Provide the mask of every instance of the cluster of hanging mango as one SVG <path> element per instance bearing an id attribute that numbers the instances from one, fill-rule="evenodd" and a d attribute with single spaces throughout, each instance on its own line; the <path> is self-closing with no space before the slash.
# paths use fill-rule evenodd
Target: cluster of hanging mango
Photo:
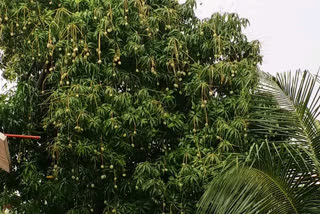
<path id="1" fill-rule="evenodd" d="M 13 144 L 11 151 L 15 168 L 10 175 L 1 176 L 2 188 L 2 203 L 9 203 L 17 210 L 48 213 L 195 213 L 197 202 L 204 191 L 205 186 L 221 167 L 237 159 L 238 145 L 249 140 L 246 131 L 250 96 L 257 83 L 257 65 L 261 60 L 259 43 L 255 41 L 250 42 L 241 30 L 248 25 L 248 21 L 235 14 L 215 14 L 210 18 L 200 21 L 194 14 L 195 0 L 188 0 L 182 4 L 174 0 L 48 0 L 2 0 L 0 4 L 0 48 L 3 52 L 1 64 L 5 78 L 17 80 L 17 88 L 12 96 L 3 98 L 7 104 L 1 107 L 1 113 L 6 112 L 6 117 L 1 116 L 1 124 L 5 130 L 26 133 L 42 134 L 42 139 L 37 143 L 26 141 Z"/>

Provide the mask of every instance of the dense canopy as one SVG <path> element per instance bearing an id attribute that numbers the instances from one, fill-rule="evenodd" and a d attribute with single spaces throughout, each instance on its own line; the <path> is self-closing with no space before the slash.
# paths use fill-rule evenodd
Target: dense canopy
<path id="1" fill-rule="evenodd" d="M 7 78 L 17 78 L 17 90 L 7 106 L 3 106 L 2 123 L 4 131 L 42 134 L 42 139 L 39 143 L 27 141 L 12 142 L 11 151 L 15 156 L 13 161 L 16 168 L 11 175 L 1 176 L 8 202 L 24 210 L 31 209 L 35 212 L 57 213 L 70 211 L 82 213 L 90 210 L 96 213 L 104 211 L 124 213 L 194 212 L 205 185 L 230 156 L 236 155 L 238 145 L 246 141 L 245 133 L 250 91 L 257 82 L 256 66 L 260 59 L 258 42 L 249 42 L 241 30 L 249 21 L 240 18 L 235 14 L 214 14 L 211 19 L 199 20 L 194 14 L 195 1 L 189 1 L 181 5 L 174 1 L 115 0 L 103 1 L 96 0 L 34 1 L 21 0 L 17 1 L 1 1 L 1 48 L 4 52 L 2 67 Z M 21 193 L 19 197 L 11 195 L 17 190 Z"/>

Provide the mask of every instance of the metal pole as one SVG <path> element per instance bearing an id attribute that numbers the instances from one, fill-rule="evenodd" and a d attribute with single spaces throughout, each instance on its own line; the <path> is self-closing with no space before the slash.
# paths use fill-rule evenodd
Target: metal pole
<path id="1" fill-rule="evenodd" d="M 41 139 L 41 137 L 39 136 L 23 135 L 11 134 L 3 134 L 9 138 L 10 137 L 20 138 L 29 139 Z"/>

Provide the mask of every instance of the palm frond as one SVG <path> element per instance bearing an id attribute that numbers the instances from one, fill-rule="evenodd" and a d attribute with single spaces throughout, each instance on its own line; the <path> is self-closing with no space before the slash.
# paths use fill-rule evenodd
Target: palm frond
<path id="1" fill-rule="evenodd" d="M 287 164 L 287 166 L 283 167 L 279 174 L 274 171 L 266 171 L 256 168 L 243 167 L 239 168 L 234 168 L 219 176 L 214 179 L 200 201 L 198 212 L 200 214 L 208 214 L 212 213 L 219 214 L 235 214 L 244 213 L 248 214 L 253 213 L 291 214 L 296 213 L 318 213 L 314 211 L 320 208 L 319 186 L 317 184 L 319 178 L 310 176 L 310 174 L 301 172 L 291 164 Z"/>
<path id="2" fill-rule="evenodd" d="M 317 118 L 320 114 L 320 87 L 317 77 L 306 71 L 297 71 L 294 75 L 290 72 L 276 75 L 278 77 L 273 77 L 265 73 L 261 73 L 260 77 L 260 85 L 255 94 L 255 101 L 257 104 L 253 106 L 250 122 L 250 127 L 249 132 L 262 135 L 271 142 L 276 143 L 284 143 L 288 147 L 293 147 L 299 150 L 303 153 L 307 154 L 306 160 L 314 167 L 320 172 L 320 132 L 317 123 Z"/>

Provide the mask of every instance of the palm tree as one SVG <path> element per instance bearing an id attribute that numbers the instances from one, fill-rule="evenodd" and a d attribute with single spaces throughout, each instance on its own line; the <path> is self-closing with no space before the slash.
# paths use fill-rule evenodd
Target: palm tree
<path id="1" fill-rule="evenodd" d="M 198 213 L 203 214 L 216 213 L 214 214 L 265 213 L 286 214 L 297 213 L 320 213 L 320 132 L 318 119 L 320 114 L 320 96 L 319 77 L 307 71 L 298 71 L 294 73 L 287 73 L 279 74 L 275 77 L 265 73 L 260 73 L 260 85 L 254 93 L 248 129 L 249 134 L 266 140 L 253 140 L 242 146 L 244 153 L 245 161 L 235 167 L 228 167 L 214 178 L 201 199 L 199 203 Z"/>

